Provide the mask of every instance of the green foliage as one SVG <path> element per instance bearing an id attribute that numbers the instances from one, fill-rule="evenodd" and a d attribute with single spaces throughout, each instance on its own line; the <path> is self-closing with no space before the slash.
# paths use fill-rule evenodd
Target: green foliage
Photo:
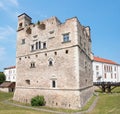
<path id="1" fill-rule="evenodd" d="M 44 96 L 38 96 L 40 95 L 36 96 L 35 97 L 31 99 L 31 105 L 34 106 L 44 106 L 45 105 L 45 101 Z"/>
<path id="2" fill-rule="evenodd" d="M 5 76 L 3 72 L 0 72 L 0 84 L 4 82 L 5 80 Z"/>

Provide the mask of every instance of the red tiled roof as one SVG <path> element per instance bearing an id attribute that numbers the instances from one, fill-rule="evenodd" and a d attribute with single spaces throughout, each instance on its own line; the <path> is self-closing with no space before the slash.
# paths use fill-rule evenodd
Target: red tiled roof
<path id="1" fill-rule="evenodd" d="M 112 64 L 116 64 L 118 63 L 111 61 L 113 60 L 103 59 L 105 58 L 95 57 L 94 55 L 94 61 L 105 63 Z"/>
<path id="2" fill-rule="evenodd" d="M 9 66 L 11 67 L 4 68 L 4 70 L 16 68 L 16 66 Z"/>

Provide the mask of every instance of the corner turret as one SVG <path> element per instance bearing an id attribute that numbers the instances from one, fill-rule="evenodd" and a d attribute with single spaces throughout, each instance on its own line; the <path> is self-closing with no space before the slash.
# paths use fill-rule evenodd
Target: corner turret
<path id="1" fill-rule="evenodd" d="M 31 22 L 32 18 L 30 17 L 25 13 L 24 13 L 18 16 L 18 31 L 22 30 L 27 26 L 31 24 Z"/>

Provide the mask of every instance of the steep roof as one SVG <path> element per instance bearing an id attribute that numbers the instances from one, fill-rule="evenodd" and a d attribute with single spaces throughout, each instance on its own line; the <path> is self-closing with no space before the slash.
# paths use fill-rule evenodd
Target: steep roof
<path id="1" fill-rule="evenodd" d="M 95 57 L 94 55 L 94 61 L 105 63 L 111 64 L 115 64 L 116 66 L 117 63 L 111 60 L 106 59 L 98 57 Z"/>

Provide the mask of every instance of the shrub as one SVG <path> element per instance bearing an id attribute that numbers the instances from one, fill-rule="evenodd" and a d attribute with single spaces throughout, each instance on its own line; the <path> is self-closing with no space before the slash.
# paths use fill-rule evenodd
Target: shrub
<path id="1" fill-rule="evenodd" d="M 40 95 L 33 97 L 31 100 L 31 105 L 34 106 L 41 106 L 45 105 L 45 101 L 44 96 L 38 96 Z"/>
<path id="2" fill-rule="evenodd" d="M 4 82 L 5 80 L 5 76 L 3 72 L 0 72 L 0 84 Z"/>

